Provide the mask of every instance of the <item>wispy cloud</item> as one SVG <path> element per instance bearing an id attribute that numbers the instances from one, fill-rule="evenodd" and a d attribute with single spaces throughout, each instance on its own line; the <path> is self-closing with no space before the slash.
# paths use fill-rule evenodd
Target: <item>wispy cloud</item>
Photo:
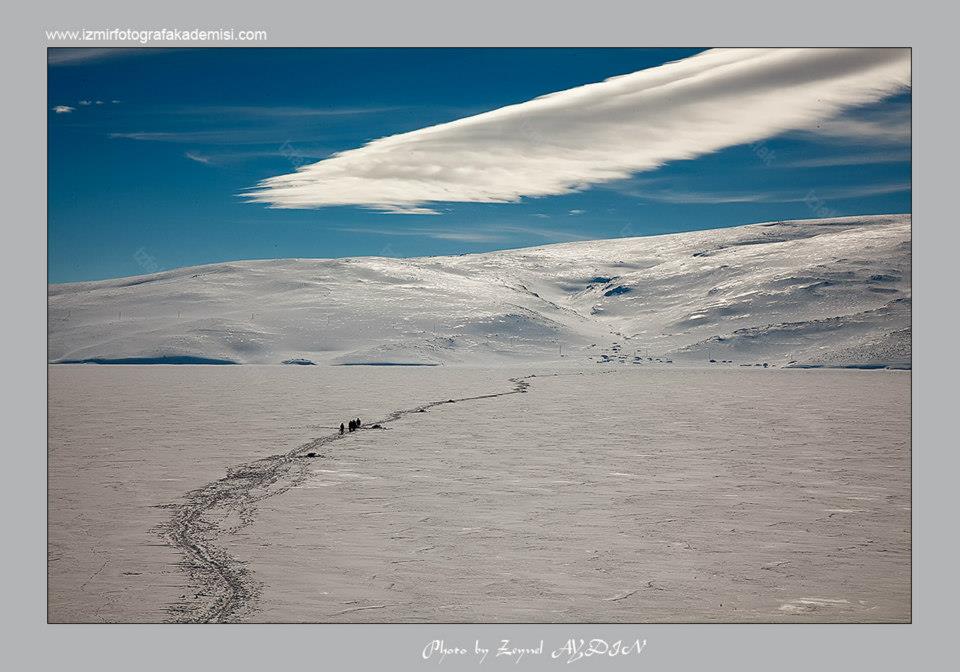
<path id="1" fill-rule="evenodd" d="M 211 165 L 223 165 L 252 160 L 276 158 L 281 158 L 295 163 L 313 159 L 323 158 L 331 154 L 332 150 L 320 148 L 302 148 L 290 149 L 282 146 L 276 147 L 230 150 L 207 148 L 201 151 L 191 150 L 184 152 L 184 156 L 192 160 Z"/>
<path id="2" fill-rule="evenodd" d="M 203 154 L 214 163 L 227 163 L 242 160 L 280 156 L 289 159 L 294 167 L 329 157 L 343 145 L 318 147 L 316 143 L 305 141 L 306 137 L 317 138 L 320 122 L 324 139 L 328 141 L 337 133 L 330 130 L 335 123 L 359 115 L 375 114 L 408 108 L 398 106 L 336 107 L 302 107 L 259 105 L 230 106 L 226 105 L 162 105 L 150 107 L 146 113 L 167 123 L 169 117 L 182 116 L 185 123 L 176 128 L 161 130 L 118 130 L 108 133 L 109 138 L 114 139 L 199 146 L 207 146 Z M 208 149 L 212 145 L 225 147 L 214 151 Z M 194 122 L 194 129 L 188 126 Z"/>
<path id="3" fill-rule="evenodd" d="M 277 132 L 272 129 L 220 129 L 216 130 L 192 131 L 150 131 L 116 132 L 109 133 L 109 138 L 156 142 L 225 145 L 260 144 L 277 141 Z"/>
<path id="4" fill-rule="evenodd" d="M 370 235 L 416 237 L 423 237 L 440 240 L 477 243 L 501 243 L 515 240 L 519 238 L 538 238 L 552 242 L 585 240 L 590 237 L 566 231 L 508 224 L 498 224 L 481 227 L 457 229 L 420 226 L 407 226 L 394 228 L 353 226 L 349 227 L 336 227 L 337 231 Z"/>
<path id="5" fill-rule="evenodd" d="M 305 158 L 325 158 L 331 154 L 331 149 L 317 147 L 316 143 L 284 140 L 284 130 L 270 127 L 226 128 L 207 130 L 185 131 L 125 131 L 108 133 L 108 138 L 115 139 L 178 144 L 232 146 L 242 146 L 261 145 L 256 151 L 258 155 L 268 155 L 275 154 Z M 236 150 L 228 153 L 235 154 L 249 154 L 254 150 Z"/>
<path id="6" fill-rule="evenodd" d="M 210 157 L 194 152 L 187 151 L 184 155 L 187 158 L 193 161 L 206 165 L 210 165 L 214 164 L 214 160 Z"/>
<path id="7" fill-rule="evenodd" d="M 393 112 L 404 108 L 397 106 L 339 107 L 334 106 L 326 107 L 312 107 L 256 105 L 239 106 L 217 105 L 194 105 L 190 106 L 177 106 L 156 109 L 158 113 L 222 117 L 235 117 L 261 119 L 270 118 L 345 117 Z"/>
<path id="8" fill-rule="evenodd" d="M 889 108 L 856 115 L 848 114 L 825 120 L 810 131 L 821 138 L 843 141 L 854 141 L 861 143 L 892 145 L 909 145 L 911 138 L 911 109 L 907 103 Z"/>
<path id="9" fill-rule="evenodd" d="M 104 101 L 100 100 L 95 100 L 83 99 L 76 102 L 77 107 L 66 105 L 58 105 L 52 108 L 53 111 L 59 114 L 63 114 L 76 111 L 78 107 L 89 108 L 93 108 L 105 105 Z M 119 104 L 119 100 L 112 100 L 111 104 Z"/>
<path id="10" fill-rule="evenodd" d="M 440 240 L 447 240 L 478 243 L 491 242 L 500 242 L 505 239 L 504 235 L 484 231 L 448 229 L 437 229 L 425 227 L 405 227 L 396 229 L 369 227 L 337 227 L 336 230 L 343 232 L 368 235 L 389 236 L 422 237 Z"/>
<path id="11" fill-rule="evenodd" d="M 530 237 L 536 237 L 552 241 L 565 241 L 588 240 L 596 237 L 563 230 L 524 226 L 520 225 L 495 225 L 492 229 L 502 231 L 508 233 Z"/>
<path id="12" fill-rule="evenodd" d="M 911 162 L 911 153 L 909 149 L 904 150 L 894 151 L 868 152 L 828 156 L 805 159 L 789 160 L 776 162 L 776 167 L 791 168 L 816 168 L 882 164 Z"/>
<path id="13" fill-rule="evenodd" d="M 134 56 L 148 55 L 174 51 L 174 49 L 154 48 L 67 48 L 48 48 L 47 61 L 48 65 L 53 66 L 81 65 L 88 63 Z M 186 49 L 179 48 L 175 50 L 181 52 Z"/>
<path id="14" fill-rule="evenodd" d="M 735 145 L 753 142 L 793 130 L 813 129 L 848 109 L 877 101 L 904 90 L 910 86 L 910 56 L 906 49 L 723 49 L 708 51 L 683 60 L 542 97 L 459 120 L 377 140 L 289 173 L 265 180 L 246 195 L 250 200 L 284 208 L 308 208 L 338 205 L 358 205 L 396 212 L 421 209 L 428 203 L 453 202 L 513 203 L 523 198 L 569 193 L 657 168 L 670 161 L 693 158 Z"/>
<path id="15" fill-rule="evenodd" d="M 417 206 L 404 206 L 384 205 L 376 207 L 382 212 L 386 214 L 399 214 L 422 215 L 437 215 L 442 214 L 437 210 L 432 208 Z"/>
<path id="16" fill-rule="evenodd" d="M 636 187 L 617 189 L 620 193 L 644 200 L 661 203 L 690 204 L 768 203 L 791 203 L 808 201 L 812 190 L 820 199 L 837 200 L 865 197 L 910 191 L 911 183 L 903 181 L 891 181 L 874 184 L 817 188 L 813 190 L 806 188 L 787 190 L 735 191 L 714 192 Z"/>

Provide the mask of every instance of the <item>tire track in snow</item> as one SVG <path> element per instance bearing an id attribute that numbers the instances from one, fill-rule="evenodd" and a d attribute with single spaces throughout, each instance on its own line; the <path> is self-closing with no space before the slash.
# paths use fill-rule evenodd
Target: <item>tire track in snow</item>
<path id="1" fill-rule="evenodd" d="M 162 537 L 182 554 L 181 566 L 189 575 L 196 592 L 192 597 L 186 594 L 169 609 L 171 620 L 187 623 L 234 622 L 253 611 L 261 586 L 240 561 L 232 556 L 218 540 L 225 532 L 234 533 L 253 521 L 257 502 L 283 493 L 303 482 L 308 475 L 308 454 L 352 435 L 338 433 L 320 437 L 287 452 L 229 468 L 226 476 L 185 494 L 185 503 L 162 505 L 175 511 L 172 519 L 158 531 Z M 447 404 L 489 399 L 527 392 L 531 384 L 526 380 L 537 376 L 531 375 L 509 379 L 514 389 L 503 392 L 430 402 L 413 408 L 392 411 L 385 418 L 369 423 L 383 425 L 398 421 L 404 416 Z M 221 527 L 222 522 L 234 515 L 241 521 L 233 527 Z"/>

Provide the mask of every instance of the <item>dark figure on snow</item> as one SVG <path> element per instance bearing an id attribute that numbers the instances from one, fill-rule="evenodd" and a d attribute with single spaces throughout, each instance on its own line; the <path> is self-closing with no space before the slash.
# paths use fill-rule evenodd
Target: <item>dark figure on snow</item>
<path id="1" fill-rule="evenodd" d="M 353 432 L 355 429 L 355 423 L 354 419 L 349 421 L 349 426 L 348 428 L 349 432 Z"/>
<path id="2" fill-rule="evenodd" d="M 356 427 L 358 428 L 360 427 L 362 423 L 360 418 L 357 418 L 355 422 Z"/>
<path id="3" fill-rule="evenodd" d="M 341 435 L 343 435 L 345 431 L 345 427 L 343 423 L 341 423 L 339 429 L 340 436 Z"/>

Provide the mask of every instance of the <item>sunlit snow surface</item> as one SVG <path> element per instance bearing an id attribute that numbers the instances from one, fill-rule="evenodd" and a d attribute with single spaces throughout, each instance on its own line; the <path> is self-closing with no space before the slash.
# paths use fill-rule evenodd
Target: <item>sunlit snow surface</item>
<path id="1" fill-rule="evenodd" d="M 761 224 L 672 235 L 580 242 L 456 257 L 244 261 L 187 268 L 124 279 L 49 286 L 49 358 L 51 362 L 100 361 L 191 363 L 278 363 L 288 360 L 338 364 L 395 363 L 411 364 L 498 363 L 576 358 L 631 363 L 638 357 L 671 359 L 678 363 L 729 360 L 734 363 L 815 366 L 909 367 L 911 354 L 910 215 L 893 215 Z"/>
<path id="2" fill-rule="evenodd" d="M 529 365 L 520 367 L 50 366 L 48 612 L 51 621 L 167 621 L 176 605 L 208 599 L 185 571 L 183 556 L 157 533 L 185 494 L 252 460 L 288 451 L 358 415 L 366 421 L 425 402 L 507 391 L 510 377 L 535 374 L 526 393 L 444 405 L 404 417 L 386 429 L 355 432 L 322 449 L 323 456 L 303 461 L 308 477 L 295 488 L 260 501 L 247 521 L 219 509 L 204 520 L 221 530 L 217 542 L 261 589 L 239 621 L 613 622 L 728 621 L 902 622 L 910 620 L 910 372 L 684 367 Z"/>

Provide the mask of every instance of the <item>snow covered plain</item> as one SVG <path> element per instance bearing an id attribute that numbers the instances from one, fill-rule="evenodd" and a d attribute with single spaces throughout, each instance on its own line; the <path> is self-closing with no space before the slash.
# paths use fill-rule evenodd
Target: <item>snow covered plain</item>
<path id="1" fill-rule="evenodd" d="M 880 216 L 756 225 L 676 235 L 574 243 L 459 257 L 238 262 L 49 288 L 49 620 L 54 621 L 626 621 L 908 621 L 910 617 L 910 374 L 903 371 L 822 370 L 910 367 L 910 217 Z M 339 437 L 339 422 L 361 416 L 369 428 Z M 142 366 L 206 362 L 249 366 Z M 88 366 L 68 362 L 135 363 L 129 366 Z M 328 366 L 339 364 L 418 364 L 427 366 Z"/>
<path id="2" fill-rule="evenodd" d="M 442 364 L 556 360 L 561 349 L 569 357 L 632 362 L 637 357 L 659 357 L 680 363 L 710 360 L 800 366 L 909 367 L 911 347 L 910 215 L 890 215 L 761 224 L 672 235 L 580 242 L 456 257 L 244 261 L 187 268 L 124 279 L 50 286 L 49 293 L 49 358 L 51 362 L 101 361 L 268 363 L 291 361 L 342 364 L 397 363 Z"/>
<path id="3" fill-rule="evenodd" d="M 877 371 L 598 366 L 522 366 L 518 367 L 56 366 L 50 367 L 49 612 L 50 621 L 439 621 L 582 622 L 750 621 L 886 622 L 911 620 L 909 372 Z M 427 410 L 329 441 L 341 419 L 359 415 L 368 423 L 439 400 Z M 171 520 L 179 520 L 204 557 L 172 542 Z"/>

